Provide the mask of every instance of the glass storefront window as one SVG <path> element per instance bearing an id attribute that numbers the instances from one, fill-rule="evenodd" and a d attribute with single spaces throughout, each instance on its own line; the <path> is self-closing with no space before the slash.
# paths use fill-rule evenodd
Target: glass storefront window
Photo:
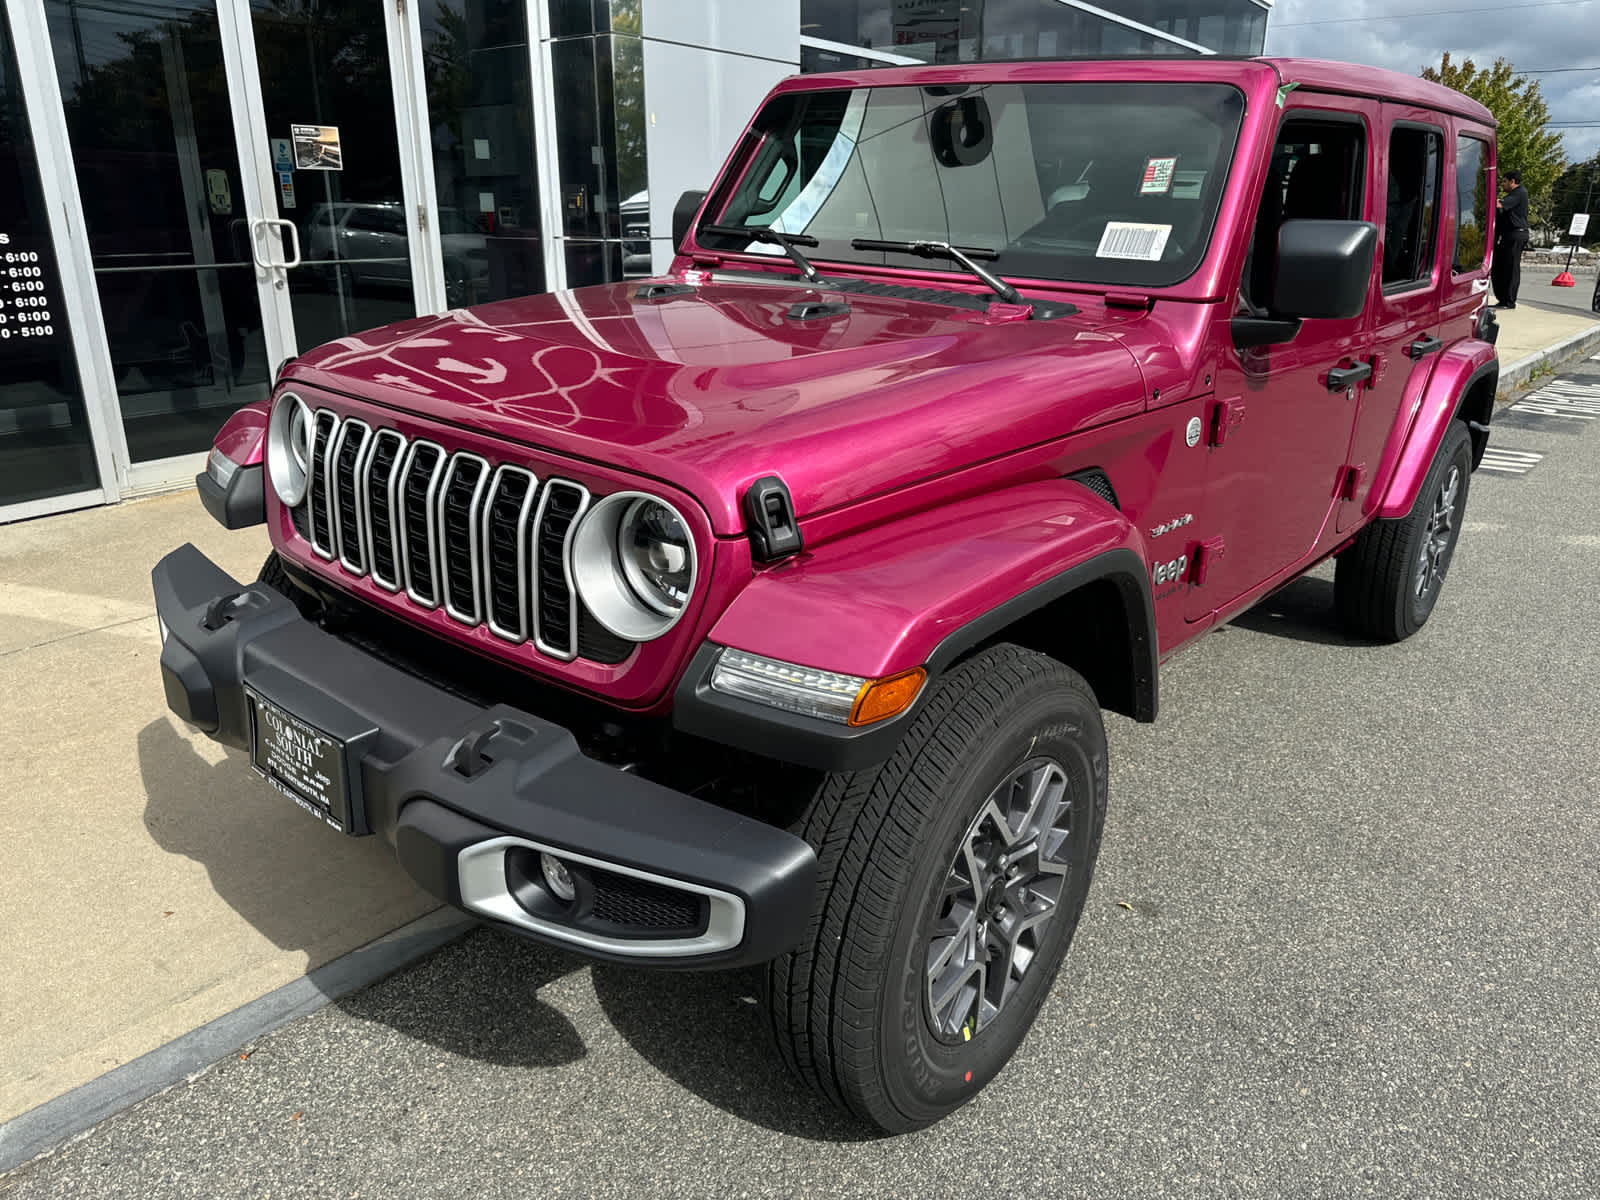
<path id="1" fill-rule="evenodd" d="M 558 144 L 556 148 L 562 184 L 563 232 L 568 241 L 564 251 L 568 284 L 578 286 L 651 273 L 651 259 L 643 59 L 638 3 L 596 0 L 590 19 L 608 18 L 612 33 L 558 38 L 551 46 L 557 114 Z M 584 5 L 568 5 L 573 21 Z"/>
<path id="2" fill-rule="evenodd" d="M 202 451 L 231 410 L 266 395 L 270 381 L 216 13 L 171 0 L 100 0 L 93 6 L 47 0 L 46 7 L 95 274 L 130 456 L 136 462 Z"/>
<path id="3" fill-rule="evenodd" d="M 449 305 L 456 307 L 539 292 L 545 289 L 544 250 L 540 239 L 532 96 L 526 10 L 524 0 L 424 0 L 419 7 L 438 217 Z"/>
<path id="4" fill-rule="evenodd" d="M 0 12 L 0 511 L 9 504 L 84 491 L 100 485 L 65 311 L 61 308 L 62 284 L 52 247 L 28 117 L 18 82 L 15 52 L 6 18 Z"/>
<path id="5" fill-rule="evenodd" d="M 1182 44 L 1052 0 L 801 0 L 801 34 L 842 44 L 882 50 L 930 63 L 1034 57 L 1073 57 L 1115 55 L 1189 54 Z M 1096 7 L 1165 34 L 1226 54 L 1259 55 L 1264 45 L 1267 11 L 1252 0 L 1100 0 Z M 814 59 L 801 65 L 804 70 L 838 69 L 843 64 Z"/>

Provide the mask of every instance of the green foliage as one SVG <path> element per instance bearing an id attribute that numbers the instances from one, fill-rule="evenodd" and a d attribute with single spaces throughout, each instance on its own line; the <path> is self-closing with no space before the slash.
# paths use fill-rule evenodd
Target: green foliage
<path id="1" fill-rule="evenodd" d="M 1584 237 L 1591 237 L 1600 232 L 1600 220 L 1594 219 L 1600 207 L 1600 152 L 1587 161 L 1572 164 L 1565 169 L 1552 188 L 1553 227 L 1563 235 L 1570 226 L 1570 218 L 1574 213 L 1587 211 L 1592 214 L 1589 231 Z"/>
<path id="2" fill-rule="evenodd" d="M 1519 169 L 1530 200 L 1530 223 L 1548 226 L 1552 216 L 1552 189 L 1566 164 L 1562 135 L 1546 128 L 1550 116 L 1538 82 L 1517 73 L 1505 58 L 1497 58 L 1491 68 L 1481 69 L 1469 58 L 1456 65 L 1446 51 L 1438 67 L 1424 67 L 1421 76 L 1466 94 L 1488 108 L 1498 121 L 1497 155 L 1500 171 Z"/>

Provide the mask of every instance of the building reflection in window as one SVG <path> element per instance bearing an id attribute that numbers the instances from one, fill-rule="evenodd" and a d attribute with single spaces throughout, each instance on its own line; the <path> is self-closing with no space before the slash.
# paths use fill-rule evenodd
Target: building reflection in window
<path id="1" fill-rule="evenodd" d="M 526 8 L 522 0 L 422 0 L 420 14 L 438 219 L 448 302 L 452 308 L 539 292 L 545 289 L 544 247 L 540 238 L 533 107 Z"/>

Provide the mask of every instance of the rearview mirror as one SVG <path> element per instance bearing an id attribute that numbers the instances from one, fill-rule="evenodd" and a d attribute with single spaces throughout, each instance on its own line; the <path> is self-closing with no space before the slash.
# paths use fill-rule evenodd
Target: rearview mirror
<path id="1" fill-rule="evenodd" d="M 1374 223 L 1357 221 L 1297 219 L 1285 221 L 1279 228 L 1277 257 L 1270 315 L 1280 319 L 1348 319 L 1361 315 L 1368 295 L 1378 232 Z"/>
<path id="2" fill-rule="evenodd" d="M 682 193 L 673 210 L 672 225 L 673 248 L 675 252 L 680 249 L 689 231 L 692 221 L 702 204 L 707 194 L 705 190 L 690 190 Z"/>

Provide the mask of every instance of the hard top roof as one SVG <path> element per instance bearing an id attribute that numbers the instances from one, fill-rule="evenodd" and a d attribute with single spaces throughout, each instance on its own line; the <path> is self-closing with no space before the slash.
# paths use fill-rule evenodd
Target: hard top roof
<path id="1" fill-rule="evenodd" d="M 783 91 L 841 86 L 900 86 L 926 83 L 1034 82 L 1101 79 L 1153 81 L 1168 79 L 1234 81 L 1242 85 L 1270 70 L 1278 81 L 1314 91 L 1390 100 L 1453 113 L 1492 127 L 1498 123 L 1486 107 L 1451 88 L 1396 71 L 1329 60 L 1264 57 L 1245 58 L 1218 56 L 1150 56 L 1117 59 L 1097 58 L 992 61 L 832 71 L 793 77 L 778 86 Z"/>

